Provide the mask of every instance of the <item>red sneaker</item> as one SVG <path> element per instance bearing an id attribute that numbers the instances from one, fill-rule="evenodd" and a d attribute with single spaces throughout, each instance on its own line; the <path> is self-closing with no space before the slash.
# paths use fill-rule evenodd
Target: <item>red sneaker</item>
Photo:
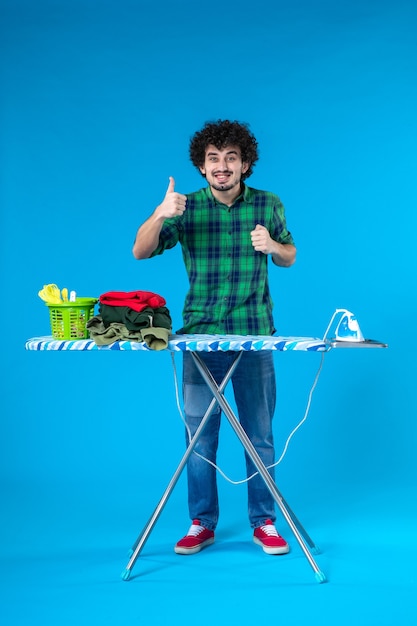
<path id="1" fill-rule="evenodd" d="M 185 555 L 194 554 L 200 551 L 201 549 L 214 543 L 214 532 L 206 528 L 200 524 L 200 520 L 195 519 L 190 527 L 186 536 L 185 536 L 175 545 L 174 550 L 177 554 L 181 554 Z"/>
<path id="2" fill-rule="evenodd" d="M 268 519 L 263 526 L 254 529 L 253 541 L 258 545 L 260 545 L 267 554 L 275 555 L 280 554 L 285 554 L 289 552 L 289 547 L 286 541 L 278 533 L 272 521 Z"/>

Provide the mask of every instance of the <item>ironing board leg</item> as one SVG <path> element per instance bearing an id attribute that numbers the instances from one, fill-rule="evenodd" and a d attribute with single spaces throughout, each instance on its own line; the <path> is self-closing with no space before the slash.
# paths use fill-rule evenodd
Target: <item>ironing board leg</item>
<path id="1" fill-rule="evenodd" d="M 178 466 L 165 491 L 149 520 L 132 547 L 132 553 L 128 563 L 121 575 L 122 579 L 126 581 L 130 578 L 131 572 L 138 557 L 172 492 L 205 426 L 217 403 L 217 400 L 214 396 L 199 426 L 189 444 Z M 244 352 L 237 352 L 236 357 L 223 380 L 218 387 L 218 391 L 222 393 L 227 385 L 243 353 Z"/>
<path id="2" fill-rule="evenodd" d="M 316 580 L 321 583 L 327 581 L 324 573 L 320 570 L 308 548 L 301 533 L 300 534 L 298 520 L 295 522 L 282 497 L 276 485 L 243 428 L 233 412 L 230 406 L 206 365 L 196 352 L 192 352 L 194 360 L 201 374 L 227 418 L 229 422 L 254 464 L 276 502 L 312 568 L 315 572 Z"/>
<path id="3" fill-rule="evenodd" d="M 279 491 L 277 487 L 276 487 L 279 494 L 282 502 L 300 533 L 314 554 L 319 554 L 320 552 L 319 548 L 312 539 L 307 532 L 294 513 L 290 507 L 287 502 Z"/>

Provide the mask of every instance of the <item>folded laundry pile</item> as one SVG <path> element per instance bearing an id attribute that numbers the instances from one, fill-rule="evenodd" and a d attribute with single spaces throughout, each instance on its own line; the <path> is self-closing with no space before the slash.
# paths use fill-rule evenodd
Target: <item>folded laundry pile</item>
<path id="1" fill-rule="evenodd" d="M 145 342 L 151 349 L 158 350 L 165 349 L 168 345 L 169 336 L 172 330 L 172 322 L 169 310 L 166 306 L 166 300 L 161 296 L 152 292 L 144 291 L 134 291 L 128 292 L 113 291 L 102 294 L 99 298 L 99 314 L 91 318 L 87 323 L 87 327 L 90 337 L 98 345 L 107 345 L 121 340 Z"/>

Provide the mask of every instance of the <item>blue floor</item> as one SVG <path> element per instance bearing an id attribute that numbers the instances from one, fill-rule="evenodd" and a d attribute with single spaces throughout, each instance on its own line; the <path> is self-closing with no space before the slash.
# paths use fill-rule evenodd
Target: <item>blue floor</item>
<path id="1" fill-rule="evenodd" d="M 161 493 L 148 494 L 138 503 L 121 493 L 105 494 L 86 495 L 77 485 L 45 486 L 37 490 L 32 486 L 26 492 L 22 484 L 6 494 L 6 515 L 2 523 L 1 609 L 0 620 L 5 626 L 34 625 L 84 626 L 88 624 L 117 625 L 126 623 L 154 625 L 176 623 L 192 624 L 213 621 L 217 624 L 242 623 L 268 623 L 373 626 L 391 625 L 412 626 L 417 621 L 416 588 L 415 493 L 411 490 L 388 489 L 382 493 L 311 494 L 302 501 L 295 496 L 290 504 L 321 551 L 313 557 L 329 581 L 318 585 L 312 569 L 282 517 L 278 516 L 278 527 L 291 544 L 291 554 L 279 557 L 266 556 L 251 540 L 251 532 L 244 520 L 245 497 L 243 488 L 220 484 L 223 512 L 214 545 L 194 556 L 182 557 L 174 554 L 173 545 L 188 527 L 184 509 L 185 486 L 180 482 L 152 532 L 127 582 L 119 578 L 128 561 L 128 550 L 147 521 Z"/>
<path id="2" fill-rule="evenodd" d="M 147 355 L 147 388 L 135 383 L 136 395 L 125 393 L 128 365 L 137 370 L 137 355 L 123 355 L 123 369 L 117 355 L 69 354 L 25 354 L 17 356 L 8 380 L 9 407 L 2 416 L 3 448 L 1 460 L 0 626 L 117 626 L 128 623 L 155 626 L 178 623 L 214 622 L 220 626 L 232 623 L 338 626 L 414 626 L 417 622 L 415 565 L 417 558 L 415 479 L 411 411 L 402 424 L 396 403 L 387 401 L 388 353 L 371 352 L 361 357 L 366 371 L 359 370 L 359 356 L 334 353 L 324 369 L 308 420 L 293 441 L 283 463 L 277 468 L 276 482 L 286 500 L 322 553 L 313 556 L 329 582 L 318 584 L 313 570 L 280 512 L 276 524 L 291 546 L 291 553 L 280 557 L 267 556 L 253 541 L 247 520 L 246 485 L 233 485 L 219 477 L 221 515 L 214 545 L 194 556 L 176 556 L 172 547 L 188 528 L 185 475 L 181 477 L 132 571 L 130 581 L 121 580 L 131 546 L 151 515 L 176 467 L 183 449 L 183 427 L 173 404 L 169 355 Z M 318 361 L 286 357 L 284 369 L 278 359 L 280 403 L 275 429 L 278 452 L 301 415 Z M 233 480 L 241 479 L 244 469 L 242 449 L 227 423 L 223 423 L 218 464 Z M 79 404 L 74 404 L 64 380 L 87 387 Z M 164 394 L 154 394 L 155 383 L 162 374 L 166 383 Z M 296 380 L 298 393 L 284 394 L 290 380 Z M 58 362 L 57 380 L 50 382 Z M 91 393 L 100 386 L 106 393 Z"/>

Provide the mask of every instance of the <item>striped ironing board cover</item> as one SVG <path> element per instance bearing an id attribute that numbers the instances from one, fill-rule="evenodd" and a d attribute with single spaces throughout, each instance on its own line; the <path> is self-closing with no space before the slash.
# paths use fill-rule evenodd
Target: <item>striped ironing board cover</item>
<path id="1" fill-rule="evenodd" d="M 191 335 L 170 335 L 167 350 L 176 352 L 193 351 L 197 352 L 256 351 L 264 350 L 283 351 L 298 351 L 321 352 L 327 351 L 331 348 L 330 341 L 312 337 L 284 336 L 252 336 L 230 335 L 213 335 L 193 334 Z M 129 341 L 119 341 L 103 346 L 98 346 L 92 339 L 63 340 L 55 339 L 51 336 L 42 336 L 28 339 L 25 344 L 25 349 L 37 351 L 41 350 L 56 351 L 94 351 L 98 350 L 111 351 L 156 351 L 148 347 L 146 343 Z"/>

